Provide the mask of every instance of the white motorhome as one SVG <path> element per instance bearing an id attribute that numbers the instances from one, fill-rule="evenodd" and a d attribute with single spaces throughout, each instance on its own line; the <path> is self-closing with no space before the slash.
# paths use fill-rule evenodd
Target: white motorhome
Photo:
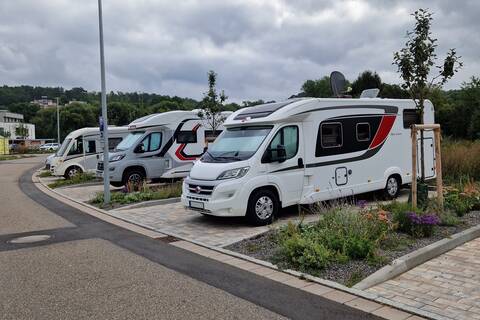
<path id="1" fill-rule="evenodd" d="M 298 204 L 306 204 L 382 189 L 391 197 L 396 197 L 402 185 L 411 182 L 411 144 L 410 125 L 420 121 L 413 101 L 375 98 L 334 98 L 330 99 L 302 98 L 241 109 L 233 114 L 224 122 L 225 130 L 209 148 L 202 158 L 196 161 L 188 177 L 184 180 L 181 200 L 185 207 L 200 211 L 205 214 L 219 216 L 247 216 L 255 224 L 269 224 L 280 208 Z M 432 132 L 425 132 L 425 167 L 427 179 L 435 177 L 434 144 Z M 425 102 L 424 124 L 434 123 L 434 107 L 430 101 Z"/>
<path id="2" fill-rule="evenodd" d="M 200 119 L 197 110 L 192 111 L 173 111 L 150 115 L 135 120 L 128 126 L 130 133 L 116 148 L 109 156 L 109 169 L 110 183 L 114 186 L 121 186 L 129 182 L 137 183 L 149 179 L 169 179 L 182 178 L 187 175 L 196 159 L 202 155 L 208 143 L 214 140 L 217 135 L 224 129 L 222 125 L 213 130 L 209 126 L 208 121 Z M 103 167 L 103 161 L 99 161 L 97 169 L 97 176 L 102 177 L 104 173 Z M 226 117 L 233 112 L 223 112 L 221 116 Z"/>
<path id="3" fill-rule="evenodd" d="M 56 176 L 63 176 L 66 178 L 71 178 L 76 174 L 82 172 L 91 172 L 95 173 L 100 155 L 103 151 L 103 138 L 101 138 L 99 127 L 88 127 L 73 131 L 69 133 L 54 156 L 50 161 L 50 172 Z M 128 133 L 128 127 L 109 127 L 109 150 L 113 150 L 122 140 Z"/>

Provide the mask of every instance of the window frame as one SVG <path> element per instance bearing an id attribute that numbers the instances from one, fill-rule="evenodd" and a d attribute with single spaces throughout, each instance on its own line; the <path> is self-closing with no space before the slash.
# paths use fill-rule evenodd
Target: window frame
<path id="1" fill-rule="evenodd" d="M 87 143 L 84 143 L 84 153 L 87 154 L 94 154 L 96 153 L 97 145 L 96 140 L 83 140 Z M 90 143 L 93 142 L 94 146 L 94 151 L 92 152 L 86 152 L 91 150 L 87 150 L 87 148 L 90 149 Z M 85 144 L 88 147 L 86 148 L 85 148 Z"/>
<path id="2" fill-rule="evenodd" d="M 402 112 L 402 124 L 404 129 L 410 129 L 412 124 L 419 124 L 421 123 L 421 119 L 419 114 L 416 108 L 415 109 L 409 108 L 405 108 Z M 412 123 L 408 126 L 405 125 L 405 115 L 406 111 L 408 113 L 415 113 L 416 119 L 415 119 L 416 121 Z"/>
<path id="3" fill-rule="evenodd" d="M 340 148 L 343 147 L 344 138 L 343 137 L 343 125 L 341 122 L 335 121 L 328 121 L 326 122 L 322 122 L 320 125 L 320 139 L 321 147 L 324 149 Z M 340 127 L 340 131 L 341 143 L 340 145 L 332 146 L 324 146 L 323 141 L 323 130 L 322 130 L 324 125 L 330 125 L 333 124 L 338 124 Z"/>
<path id="4" fill-rule="evenodd" d="M 356 138 L 357 142 L 366 142 L 370 141 L 372 137 L 371 136 L 371 126 L 369 122 L 360 122 L 356 124 Z M 364 124 L 368 125 L 368 139 L 359 139 L 358 132 L 358 126 L 361 125 L 366 125 Z"/>
<path id="5" fill-rule="evenodd" d="M 283 129 L 291 127 L 296 128 L 296 148 L 295 153 L 290 157 L 288 157 L 284 160 L 286 161 L 290 159 L 295 158 L 298 154 L 299 147 L 300 143 L 299 138 L 299 126 L 297 125 L 287 125 L 278 129 L 273 135 L 268 144 L 263 157 L 262 156 L 262 160 L 268 158 L 268 153 L 271 149 L 272 151 L 271 144 L 276 137 L 280 132 L 282 132 L 281 136 L 282 136 L 280 140 L 284 140 L 283 133 Z M 285 146 L 284 143 L 281 145 Z"/>
<path id="6" fill-rule="evenodd" d="M 109 151 L 111 151 L 115 150 L 115 149 L 122 140 L 123 142 L 123 138 L 121 137 L 109 137 L 108 140 L 108 147 Z M 111 141 L 115 141 L 113 140 L 119 140 L 119 142 L 113 147 L 112 148 Z"/>
<path id="7" fill-rule="evenodd" d="M 144 151 L 145 153 L 149 152 L 153 152 L 157 151 L 161 148 L 163 140 L 163 136 L 162 132 L 151 132 L 140 141 L 137 145 L 137 147 L 140 145 L 142 145 L 145 139 L 148 139 L 148 149 Z M 154 134 L 159 134 L 160 136 L 160 140 L 159 147 L 153 150 L 150 150 L 151 140 L 151 136 Z"/>

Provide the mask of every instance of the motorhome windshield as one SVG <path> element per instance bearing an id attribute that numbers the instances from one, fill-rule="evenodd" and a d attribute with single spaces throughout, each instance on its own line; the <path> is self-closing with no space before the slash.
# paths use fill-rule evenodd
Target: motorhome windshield
<path id="1" fill-rule="evenodd" d="M 72 139 L 70 138 L 68 138 L 63 141 L 63 142 L 56 154 L 56 156 L 60 157 L 63 156 Z"/>
<path id="2" fill-rule="evenodd" d="M 243 127 L 230 128 L 226 129 L 208 149 L 202 158 L 202 161 L 207 162 L 228 162 L 245 160 L 251 157 L 257 150 L 271 130 L 273 126 L 241 126 Z"/>
<path id="3" fill-rule="evenodd" d="M 120 142 L 117 146 L 114 151 L 125 151 L 129 149 L 131 147 L 143 136 L 145 132 L 143 131 L 137 131 L 131 133 Z"/>

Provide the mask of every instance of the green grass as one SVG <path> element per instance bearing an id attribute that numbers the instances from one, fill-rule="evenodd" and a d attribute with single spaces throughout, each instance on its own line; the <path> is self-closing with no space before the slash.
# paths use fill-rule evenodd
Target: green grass
<path id="1" fill-rule="evenodd" d="M 171 198 L 175 198 L 180 196 L 182 192 L 182 182 L 170 184 L 164 186 L 154 187 L 149 187 L 145 185 L 138 191 L 127 193 L 121 191 L 111 192 L 111 201 L 108 207 L 112 207 L 116 205 L 123 205 L 141 202 L 145 201 L 165 199 Z M 104 202 L 104 196 L 103 192 L 99 192 L 90 202 L 90 203 L 103 208 L 105 207 Z"/>
<path id="2" fill-rule="evenodd" d="M 31 155 L 0 155 L 0 161 L 14 160 L 18 159 L 27 158 L 35 157 Z"/>
<path id="3" fill-rule="evenodd" d="M 48 170 L 43 170 L 38 176 L 43 178 L 46 177 L 51 177 L 52 175 L 50 171 Z"/>
<path id="4" fill-rule="evenodd" d="M 90 182 L 95 180 L 96 179 L 94 175 L 90 173 L 81 173 L 69 179 L 61 179 L 49 184 L 48 187 L 53 188 L 57 188 L 70 185 L 80 184 Z"/>

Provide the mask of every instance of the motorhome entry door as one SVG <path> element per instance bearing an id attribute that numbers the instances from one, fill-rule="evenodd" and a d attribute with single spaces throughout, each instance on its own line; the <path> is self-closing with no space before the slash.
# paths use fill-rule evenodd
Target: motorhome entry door
<path id="1" fill-rule="evenodd" d="M 335 181 L 337 186 L 342 186 L 347 184 L 348 182 L 348 175 L 347 168 L 345 167 L 337 167 L 335 171 Z"/>

